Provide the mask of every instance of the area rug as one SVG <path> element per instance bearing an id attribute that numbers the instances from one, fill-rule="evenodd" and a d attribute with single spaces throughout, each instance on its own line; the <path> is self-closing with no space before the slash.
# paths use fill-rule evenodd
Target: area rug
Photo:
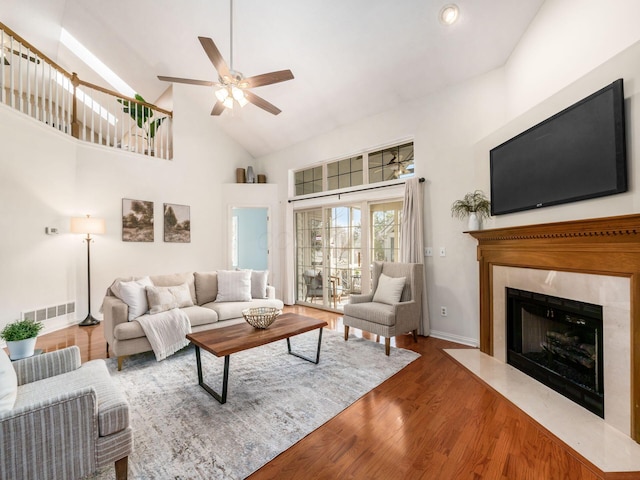
<path id="1" fill-rule="evenodd" d="M 129 458 L 129 479 L 243 479 L 336 415 L 372 389 L 420 356 L 409 350 L 393 348 L 389 357 L 384 354 L 384 345 L 353 336 L 346 343 L 340 333 L 325 330 L 323 334 L 320 363 L 316 365 L 288 354 L 285 340 L 231 355 L 227 404 L 221 405 L 197 384 L 195 349 L 191 346 L 158 363 L 152 353 L 137 355 L 125 360 L 122 372 L 117 372 L 116 359 L 106 360 L 112 377 L 127 394 L 131 409 L 131 421 L 134 431 L 134 452 Z M 202 351 L 204 381 L 217 390 L 221 390 L 224 360 Z M 315 356 L 319 332 L 315 331 L 291 338 L 292 350 L 310 357 Z M 103 480 L 116 478 L 112 466 L 103 469 L 90 479 Z"/>

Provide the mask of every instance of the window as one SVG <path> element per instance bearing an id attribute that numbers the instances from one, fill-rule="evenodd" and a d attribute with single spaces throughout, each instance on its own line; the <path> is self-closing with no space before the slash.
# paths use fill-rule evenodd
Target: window
<path id="1" fill-rule="evenodd" d="M 295 196 L 324 192 L 323 183 L 323 166 L 326 165 L 326 190 L 334 190 L 394 180 L 401 178 L 409 177 L 414 175 L 414 146 L 412 141 L 404 144 L 389 147 L 348 158 L 335 161 L 327 162 L 322 165 L 294 172 Z"/>
<path id="2" fill-rule="evenodd" d="M 322 166 L 319 166 L 300 171 L 295 173 L 295 195 L 303 195 L 321 192 L 323 191 L 322 182 L 323 175 L 322 174 Z"/>
<path id="3" fill-rule="evenodd" d="M 363 157 L 361 156 L 351 158 L 329 163 L 327 165 L 327 180 L 328 190 L 332 190 L 361 185 L 363 184 Z"/>
<path id="4" fill-rule="evenodd" d="M 408 143 L 403 145 L 391 147 L 386 149 L 370 153 L 368 157 L 369 183 L 374 183 L 412 176 L 414 173 L 414 164 L 413 143 Z"/>
<path id="5" fill-rule="evenodd" d="M 371 245 L 371 261 L 380 261 L 395 262 L 399 261 L 400 233 L 400 226 L 403 202 L 401 201 L 387 203 L 375 204 L 370 205 Z"/>

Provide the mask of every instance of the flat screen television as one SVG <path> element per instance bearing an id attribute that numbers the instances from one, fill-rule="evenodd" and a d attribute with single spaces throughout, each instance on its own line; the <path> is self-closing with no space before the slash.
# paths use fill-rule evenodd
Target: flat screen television
<path id="1" fill-rule="evenodd" d="M 611 84 L 500 145 L 490 150 L 491 208 L 492 215 L 497 215 L 571 202 L 624 192 L 627 188 L 626 149 L 623 80 L 619 79 Z"/>

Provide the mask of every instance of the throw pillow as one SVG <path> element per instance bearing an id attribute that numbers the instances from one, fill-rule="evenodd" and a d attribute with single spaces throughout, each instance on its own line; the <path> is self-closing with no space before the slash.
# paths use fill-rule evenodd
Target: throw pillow
<path id="1" fill-rule="evenodd" d="M 9 358 L 4 349 L 0 348 L 0 413 L 7 412 L 13 409 L 17 394 L 17 378 L 16 373 Z"/>
<path id="2" fill-rule="evenodd" d="M 147 286 L 146 290 L 150 314 L 155 314 L 175 308 L 179 308 L 193 306 L 193 303 L 188 283 L 182 285 L 165 287 Z"/>
<path id="3" fill-rule="evenodd" d="M 217 272 L 194 272 L 196 296 L 198 305 L 203 305 L 203 304 L 215 301 L 218 289 Z"/>
<path id="4" fill-rule="evenodd" d="M 218 290 L 215 302 L 244 301 L 251 301 L 251 271 L 228 271 L 222 270 L 218 272 Z"/>
<path id="5" fill-rule="evenodd" d="M 268 270 L 261 271 L 251 270 L 251 297 L 257 299 L 262 299 L 267 298 Z"/>
<path id="6" fill-rule="evenodd" d="M 129 309 L 128 320 L 131 321 L 147 312 L 149 308 L 145 286 L 154 286 L 149 277 L 144 277 L 140 279 L 126 282 L 121 281 L 117 281 L 112 285 L 111 289 L 115 296 L 128 305 Z"/>
<path id="7" fill-rule="evenodd" d="M 407 277 L 390 277 L 384 274 L 381 274 L 378 280 L 378 284 L 373 298 L 373 302 L 389 304 L 399 303 L 405 283 Z"/>

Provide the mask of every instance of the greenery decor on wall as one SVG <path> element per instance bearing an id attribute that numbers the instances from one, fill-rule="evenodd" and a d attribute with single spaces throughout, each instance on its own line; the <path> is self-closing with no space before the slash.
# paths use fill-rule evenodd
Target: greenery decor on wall
<path id="1" fill-rule="evenodd" d="M 185 243 L 190 243 L 190 206 L 172 204 L 164 204 L 164 242 Z"/>
<path id="2" fill-rule="evenodd" d="M 23 320 L 20 320 L 7 324 L 0 333 L 0 338 L 9 342 L 13 342 L 36 337 L 43 327 L 42 323 L 27 319 Z"/>
<path id="3" fill-rule="evenodd" d="M 481 221 L 486 218 L 490 217 L 491 213 L 491 204 L 482 190 L 476 190 L 465 194 L 464 199 L 457 200 L 452 204 L 451 209 L 452 217 L 463 219 L 469 216 L 468 225 L 468 230 L 476 230 L 480 229 Z"/>

